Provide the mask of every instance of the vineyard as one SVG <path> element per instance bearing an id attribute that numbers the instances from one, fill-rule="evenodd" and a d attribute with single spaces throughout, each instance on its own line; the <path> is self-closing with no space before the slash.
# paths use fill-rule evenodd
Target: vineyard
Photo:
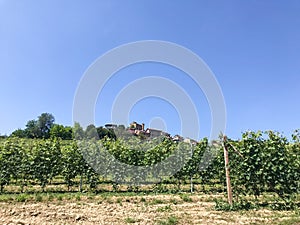
<path id="1" fill-rule="evenodd" d="M 153 145 L 146 141 L 135 138 L 125 140 L 105 138 L 100 140 L 74 141 L 76 140 L 7 138 L 0 141 L 0 190 L 2 194 L 13 193 L 62 192 L 138 192 L 149 193 L 153 192 L 170 193 L 186 192 L 193 191 L 197 193 L 226 193 L 226 178 L 225 174 L 223 146 L 219 143 L 212 148 L 207 139 L 203 139 L 195 146 L 175 142 L 166 138 Z M 280 207 L 293 208 L 299 206 L 300 178 L 300 136 L 297 130 L 290 140 L 276 132 L 268 131 L 266 132 L 245 132 L 240 140 L 229 140 L 223 143 L 229 152 L 229 163 L 232 189 L 235 204 L 247 204 L 251 202 L 258 202 L 261 196 L 266 195 L 276 196 L 273 201 L 280 202 Z M 144 169 L 150 167 L 171 157 L 178 149 L 182 151 L 180 157 L 176 157 L 164 164 L 164 167 L 158 167 L 149 171 Z M 174 167 L 174 163 L 184 165 L 181 169 L 170 175 L 162 174 L 166 169 Z M 134 171 L 125 171 L 115 166 L 117 161 L 134 167 Z M 208 150 L 214 157 L 210 164 L 203 163 L 203 157 Z M 216 205 L 225 208 L 220 202 Z"/>

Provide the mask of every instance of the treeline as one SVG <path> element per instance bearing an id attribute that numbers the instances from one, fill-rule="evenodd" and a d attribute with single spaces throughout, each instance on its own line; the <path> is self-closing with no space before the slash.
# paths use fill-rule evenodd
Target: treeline
<path id="1" fill-rule="evenodd" d="M 149 145 L 149 141 L 143 141 L 136 137 L 121 139 L 106 138 L 99 140 L 92 139 L 63 141 L 59 139 L 24 139 L 11 137 L 0 142 L 0 183 L 1 191 L 12 182 L 19 185 L 22 189 L 32 182 L 40 184 L 43 189 L 57 176 L 62 177 L 66 186 L 72 187 L 79 178 L 82 184 L 88 186 L 90 190 L 96 190 L 103 181 L 110 181 L 114 190 L 118 190 L 118 182 L 128 182 L 128 188 L 137 187 L 146 180 L 157 177 L 175 165 L 182 163 L 182 158 L 175 158 L 167 163 L 163 167 L 148 171 L 143 168 L 162 162 L 179 149 L 185 153 L 185 163 L 181 169 L 167 177 L 162 177 L 161 184 L 167 181 L 179 190 L 182 184 L 191 177 L 204 187 L 208 185 L 225 187 L 225 177 L 223 147 L 220 143 L 211 146 L 206 138 L 201 140 L 192 149 L 190 144 L 178 143 L 166 138 L 153 145 Z M 247 132 L 243 134 L 241 140 L 229 140 L 223 144 L 229 149 L 230 169 L 234 196 L 249 195 L 257 197 L 267 192 L 275 193 L 283 199 L 288 200 L 293 199 L 300 191 L 300 136 L 297 130 L 293 135 L 291 141 L 277 132 L 269 131 L 265 132 Z M 204 170 L 203 157 L 206 151 L 211 151 L 215 157 L 208 167 Z M 116 161 L 135 166 L 127 169 L 132 172 L 116 167 Z"/>
<path id="2" fill-rule="evenodd" d="M 101 139 L 105 137 L 109 137 L 114 139 L 117 137 L 112 130 L 101 127 L 103 126 L 97 127 L 93 125 L 89 125 L 85 130 L 77 123 L 74 124 L 74 127 L 61 125 L 55 123 L 55 118 L 52 114 L 48 113 L 43 113 L 35 120 L 29 120 L 26 124 L 25 129 L 18 129 L 12 132 L 11 137 L 25 138 L 34 139 L 40 139 L 59 138 L 63 140 L 71 140 L 75 138 L 80 138 L 81 136 L 90 137 L 96 133 L 97 137 Z M 118 127 L 121 129 L 125 129 L 125 126 L 121 125 Z M 6 138 L 6 136 L 2 136 L 2 138 Z"/>

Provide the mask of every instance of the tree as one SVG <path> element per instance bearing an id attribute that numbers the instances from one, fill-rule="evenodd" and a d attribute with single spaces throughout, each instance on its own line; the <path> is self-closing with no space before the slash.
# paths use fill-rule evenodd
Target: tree
<path id="1" fill-rule="evenodd" d="M 16 130 L 12 132 L 11 136 L 13 137 L 26 138 L 27 136 L 27 135 L 26 131 L 19 128 L 19 129 Z"/>
<path id="2" fill-rule="evenodd" d="M 43 138 L 49 138 L 50 136 L 50 130 L 54 123 L 55 119 L 53 115 L 49 113 L 42 113 L 38 118 L 37 124 L 40 132 L 40 137 Z"/>
<path id="3" fill-rule="evenodd" d="M 29 120 L 26 125 L 26 127 L 25 132 L 27 137 L 30 138 L 40 138 L 41 135 L 39 129 L 38 130 L 38 125 L 36 120 Z"/>
<path id="4" fill-rule="evenodd" d="M 38 120 L 31 120 L 27 122 L 25 132 L 27 137 L 30 138 L 44 138 L 46 139 L 50 137 L 50 130 L 54 123 L 55 119 L 53 115 L 49 113 L 42 113 L 38 118 Z"/>
<path id="5" fill-rule="evenodd" d="M 73 132 L 73 138 L 77 140 L 80 140 L 84 138 L 84 131 L 83 129 L 78 122 L 76 122 L 74 123 Z"/>
<path id="6" fill-rule="evenodd" d="M 118 128 L 120 130 L 124 131 L 126 129 L 125 126 L 126 125 L 118 125 L 117 129 Z"/>
<path id="7" fill-rule="evenodd" d="M 88 126 L 87 127 L 85 132 L 86 138 L 91 139 L 96 138 L 94 139 L 98 139 L 98 136 L 97 131 L 95 125 L 92 124 Z"/>
<path id="8" fill-rule="evenodd" d="M 0 139 L 4 139 L 7 138 L 7 135 L 1 135 L 0 133 Z"/>
<path id="9" fill-rule="evenodd" d="M 50 132 L 50 137 L 52 138 L 56 138 L 54 137 L 60 138 L 64 140 L 71 140 L 72 138 L 72 128 L 68 126 L 58 125 L 60 124 L 55 124 L 51 127 Z"/>
<path id="10" fill-rule="evenodd" d="M 99 139 L 103 139 L 104 137 L 108 137 L 112 139 L 116 139 L 116 136 L 113 130 L 111 129 L 106 129 L 101 126 L 95 129 L 97 129 L 97 134 L 98 132 Z"/>

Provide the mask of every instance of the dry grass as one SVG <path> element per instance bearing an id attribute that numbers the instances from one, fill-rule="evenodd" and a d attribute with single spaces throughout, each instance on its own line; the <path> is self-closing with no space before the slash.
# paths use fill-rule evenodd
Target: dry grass
<path id="1" fill-rule="evenodd" d="M 18 202 L 14 201 L 0 203 L 0 224 L 210 224 L 208 225 L 217 224 L 268 224 L 272 225 L 279 224 L 300 224 L 299 212 L 293 211 L 272 211 L 267 209 L 231 212 L 214 211 L 214 204 L 211 200 L 215 197 L 209 195 L 189 196 L 189 201 L 185 201 L 182 196 L 176 195 L 159 195 L 155 196 L 93 196 L 93 199 L 86 196 L 81 196 L 80 198 L 60 199 L 55 198 L 50 201 L 44 200 L 40 202 L 33 201 Z"/>

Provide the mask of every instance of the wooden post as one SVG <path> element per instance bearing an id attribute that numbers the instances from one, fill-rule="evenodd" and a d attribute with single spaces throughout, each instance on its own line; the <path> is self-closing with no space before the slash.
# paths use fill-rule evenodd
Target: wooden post
<path id="1" fill-rule="evenodd" d="M 224 135 L 223 140 L 224 157 L 225 164 L 226 180 L 227 188 L 228 202 L 231 206 L 232 204 L 232 193 L 230 179 L 230 172 L 229 163 L 228 150 L 225 143 L 227 139 L 226 135 L 225 137 Z"/>
<path id="2" fill-rule="evenodd" d="M 83 180 L 82 182 L 83 178 L 83 175 L 81 173 L 80 178 L 79 191 L 80 192 L 82 192 L 82 186 Z"/>
<path id="3" fill-rule="evenodd" d="M 193 192 L 193 171 L 190 176 L 190 190 L 192 194 Z M 191 160 L 193 157 L 193 148 L 192 144 L 190 144 L 191 150 Z"/>

